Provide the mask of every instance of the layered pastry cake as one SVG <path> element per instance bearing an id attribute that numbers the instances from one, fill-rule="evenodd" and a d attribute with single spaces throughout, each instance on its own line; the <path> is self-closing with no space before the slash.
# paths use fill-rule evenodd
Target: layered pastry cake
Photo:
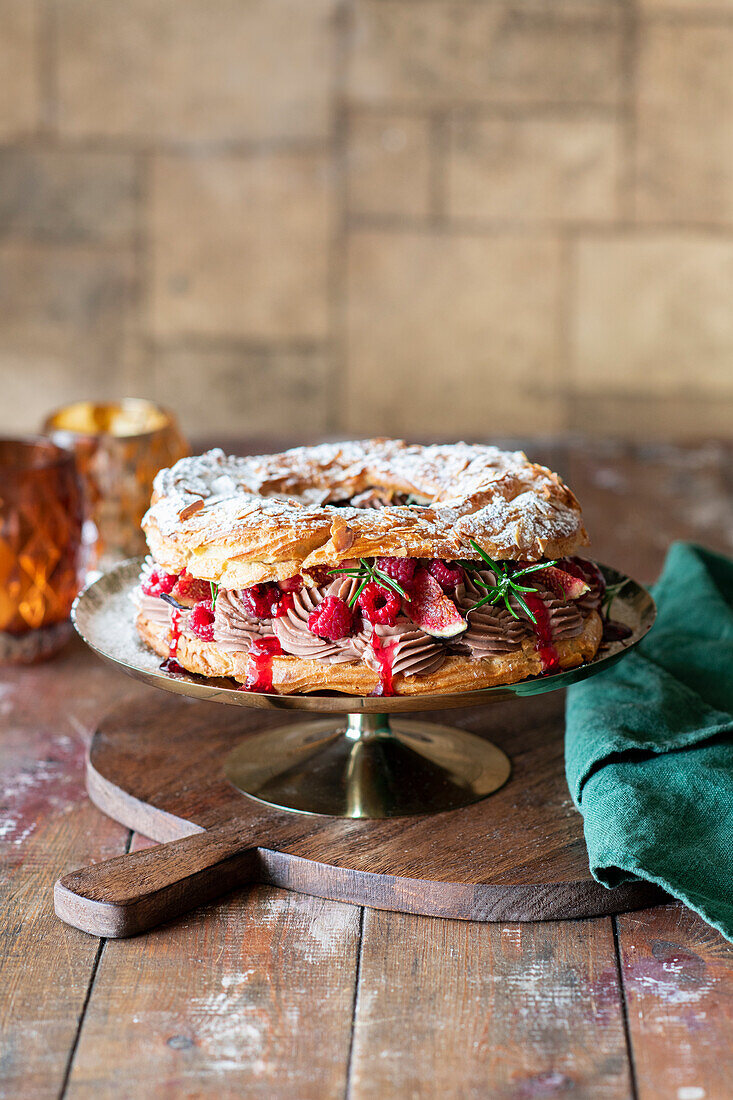
<path id="1" fill-rule="evenodd" d="M 478 445 L 413 446 L 400 441 L 379 439 L 295 449 L 274 455 L 230 458 L 219 450 L 184 459 L 156 476 L 151 506 L 142 523 L 150 550 L 136 595 L 138 632 L 171 672 L 185 671 L 207 677 L 231 677 L 246 690 L 284 694 L 331 690 L 356 695 L 457 692 L 510 683 L 578 665 L 594 657 L 602 638 L 603 575 L 595 564 L 577 553 L 588 542 L 577 499 L 557 475 L 521 454 Z"/>

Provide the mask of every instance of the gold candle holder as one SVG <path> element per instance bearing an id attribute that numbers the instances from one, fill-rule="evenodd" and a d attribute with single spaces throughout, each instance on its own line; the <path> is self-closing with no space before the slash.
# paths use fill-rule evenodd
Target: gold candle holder
<path id="1" fill-rule="evenodd" d="M 30 663 L 45 658 L 58 650 L 73 632 L 69 617 L 71 606 L 80 586 L 82 570 L 83 493 L 73 453 L 39 437 L 25 437 L 20 439 L 0 438 L 0 663 Z"/>
<path id="2" fill-rule="evenodd" d="M 64 407 L 48 415 L 43 430 L 55 441 L 74 450 L 86 493 L 87 519 L 84 540 L 89 547 L 88 569 L 106 570 L 119 561 L 145 552 L 146 546 L 140 526 L 142 518 L 149 505 L 154 475 L 163 467 L 167 467 L 190 452 L 173 413 L 149 401 L 140 399 L 125 399 L 112 403 L 81 401 Z"/>

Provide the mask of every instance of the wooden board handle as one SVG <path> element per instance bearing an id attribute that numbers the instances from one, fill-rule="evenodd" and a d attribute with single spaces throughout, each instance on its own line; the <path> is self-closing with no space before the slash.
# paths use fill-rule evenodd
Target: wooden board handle
<path id="1" fill-rule="evenodd" d="M 64 921 L 84 931 L 100 937 L 119 938 L 140 933 L 214 899 L 239 886 L 255 880 L 258 861 L 251 830 L 244 831 L 241 824 L 226 825 L 193 834 L 182 839 L 113 858 L 70 873 L 56 882 L 54 890 L 55 913 Z"/>

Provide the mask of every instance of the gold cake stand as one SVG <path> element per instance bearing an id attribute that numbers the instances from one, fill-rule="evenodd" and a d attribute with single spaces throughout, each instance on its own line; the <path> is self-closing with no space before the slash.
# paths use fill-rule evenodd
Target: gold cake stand
<path id="1" fill-rule="evenodd" d="M 478 800 L 501 788 L 512 771 L 508 756 L 490 741 L 457 728 L 401 717 L 405 713 L 476 706 L 565 688 L 609 668 L 645 636 L 655 620 L 656 608 L 651 596 L 643 586 L 608 566 L 600 566 L 609 584 L 625 583 L 613 605 L 613 617 L 632 631 L 626 639 L 604 645 L 594 659 L 578 668 L 525 680 L 516 684 L 460 693 L 383 697 L 365 697 L 323 692 L 293 695 L 255 693 L 239 689 L 233 681 L 166 672 L 160 668 L 160 658 L 144 645 L 135 630 L 133 593 L 138 582 L 142 558 L 125 561 L 92 583 L 77 598 L 72 611 L 73 624 L 86 643 L 101 657 L 137 679 L 167 691 L 192 698 L 252 708 L 306 711 L 326 717 L 286 725 L 247 736 L 224 761 L 225 776 L 243 793 L 280 809 L 350 818 L 382 818 L 455 809 Z"/>

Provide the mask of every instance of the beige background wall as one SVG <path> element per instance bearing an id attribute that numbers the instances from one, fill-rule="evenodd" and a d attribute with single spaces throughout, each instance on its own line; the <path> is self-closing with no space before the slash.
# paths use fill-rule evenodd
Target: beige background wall
<path id="1" fill-rule="evenodd" d="M 413 437 L 579 431 L 686 437 L 733 432 L 733 2 L 729 0 L 521 0 L 0 0 L 0 429 L 33 429 L 46 409 L 77 396 L 152 395 L 178 408 L 189 432 L 405 433 Z"/>

